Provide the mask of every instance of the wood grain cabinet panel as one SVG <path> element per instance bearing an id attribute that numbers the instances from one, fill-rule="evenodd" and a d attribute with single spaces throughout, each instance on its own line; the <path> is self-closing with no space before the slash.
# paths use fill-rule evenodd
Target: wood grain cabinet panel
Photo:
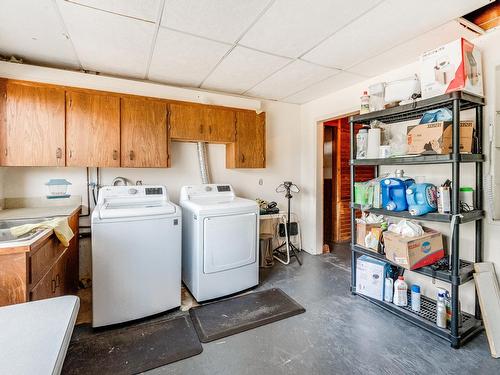
<path id="1" fill-rule="evenodd" d="M 185 141 L 208 141 L 209 139 L 208 131 L 203 124 L 203 107 L 200 105 L 193 105 L 173 103 L 169 105 L 169 116 L 170 136 L 172 140 Z"/>
<path id="2" fill-rule="evenodd" d="M 140 99 L 121 98 L 121 166 L 138 168 L 143 167 L 168 167 L 169 161 L 168 149 L 167 104 L 164 102 Z"/>
<path id="3" fill-rule="evenodd" d="M 68 251 L 66 248 L 63 253 L 59 257 L 53 267 L 49 271 L 37 284 L 30 292 L 30 300 L 32 301 L 65 295 L 67 288 L 67 280 L 66 273 L 68 261 Z"/>
<path id="4" fill-rule="evenodd" d="M 265 168 L 266 164 L 266 140 L 265 113 L 257 114 L 253 112 L 239 111 L 236 114 L 236 142 L 227 145 L 226 150 L 226 168 Z"/>
<path id="5" fill-rule="evenodd" d="M 3 92 L 0 113 L 4 112 L 0 120 L 0 164 L 4 166 L 65 166 L 65 92 L 62 88 L 32 85 L 25 83 L 4 80 L 0 86 Z"/>
<path id="6" fill-rule="evenodd" d="M 120 167 L 120 98 L 116 96 L 104 95 L 84 92 L 70 91 L 66 95 L 66 134 L 67 144 L 66 151 L 67 157 L 66 166 Z"/>
<path id="7" fill-rule="evenodd" d="M 203 124 L 206 130 L 208 130 L 208 141 L 215 143 L 231 143 L 235 141 L 236 128 L 235 127 L 235 115 L 234 111 L 220 108 L 204 108 L 203 113 Z"/>

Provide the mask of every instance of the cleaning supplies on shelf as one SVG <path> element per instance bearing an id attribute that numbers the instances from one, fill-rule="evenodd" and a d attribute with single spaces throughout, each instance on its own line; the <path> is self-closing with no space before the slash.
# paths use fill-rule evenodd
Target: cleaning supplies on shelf
<path id="1" fill-rule="evenodd" d="M 361 103 L 360 108 L 360 114 L 365 114 L 370 112 L 370 96 L 369 96 L 367 91 L 364 91 L 362 96 L 360 98 Z"/>
<path id="2" fill-rule="evenodd" d="M 354 203 L 363 206 L 368 206 L 373 199 L 373 189 L 372 185 L 368 182 L 355 182 L 354 187 Z"/>
<path id="3" fill-rule="evenodd" d="M 406 201 L 407 199 L 409 213 L 414 216 L 424 215 L 431 212 L 435 212 L 437 209 L 437 197 L 436 186 L 432 184 L 428 183 L 414 183 L 407 188 L 406 193 Z"/>
<path id="4" fill-rule="evenodd" d="M 390 277 L 386 277 L 384 283 L 384 301 L 392 303 L 393 302 L 394 282 L 392 278 Z"/>
<path id="5" fill-rule="evenodd" d="M 368 130 L 368 133 L 367 157 L 369 159 L 377 159 L 379 156 L 379 150 L 381 143 L 381 134 L 382 130 L 379 128 L 372 128 Z"/>
<path id="6" fill-rule="evenodd" d="M 403 237 L 410 237 L 410 238 L 422 236 L 424 233 L 422 226 L 412 221 L 405 219 L 403 219 L 396 223 L 389 224 L 388 231 L 399 235 Z"/>
<path id="7" fill-rule="evenodd" d="M 442 214 L 447 214 L 451 212 L 451 202 L 450 198 L 451 190 L 451 182 L 448 178 L 438 189 L 437 194 L 437 200 L 438 212 Z"/>
<path id="8" fill-rule="evenodd" d="M 436 309 L 436 323 L 438 327 L 443 328 L 447 328 L 447 316 L 445 298 L 445 293 L 442 289 L 438 290 Z"/>
<path id="9" fill-rule="evenodd" d="M 470 211 L 470 210 L 474 209 L 474 189 L 471 187 L 460 187 L 459 193 L 459 197 L 461 204 L 465 209 Z"/>
<path id="10" fill-rule="evenodd" d="M 359 130 L 356 136 L 356 159 L 363 159 L 367 157 L 368 137 L 368 129 L 363 129 Z"/>
<path id="11" fill-rule="evenodd" d="M 416 312 L 419 312 L 421 308 L 421 293 L 420 286 L 416 284 L 413 284 L 411 288 L 411 309 Z"/>
<path id="12" fill-rule="evenodd" d="M 382 198 L 382 207 L 387 210 L 394 211 L 404 211 L 408 209 L 408 204 L 406 198 L 406 189 L 416 182 L 412 179 L 404 176 L 404 170 L 396 170 L 395 177 L 390 177 L 382 179 L 380 183 Z"/>
<path id="13" fill-rule="evenodd" d="M 382 145 L 380 146 L 379 147 L 379 158 L 389 158 L 391 155 L 391 146 L 389 145 Z"/>
<path id="14" fill-rule="evenodd" d="M 407 299 L 408 286 L 406 282 L 404 281 L 404 277 L 400 275 L 394 284 L 394 290 L 393 303 L 398 306 L 403 307 L 407 306 L 408 302 Z"/>

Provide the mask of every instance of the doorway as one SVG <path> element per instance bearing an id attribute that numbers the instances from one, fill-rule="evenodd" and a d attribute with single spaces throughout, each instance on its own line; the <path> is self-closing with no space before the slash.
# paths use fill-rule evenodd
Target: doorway
<path id="1" fill-rule="evenodd" d="M 335 247 L 349 242 L 351 238 L 351 218 L 350 203 L 351 199 L 350 188 L 350 128 L 348 116 L 323 122 L 323 220 L 323 251 L 324 253 L 333 251 Z M 366 181 L 374 178 L 374 168 L 369 167 L 356 167 L 356 181 Z M 355 134 L 359 130 L 360 126 L 355 126 Z"/>

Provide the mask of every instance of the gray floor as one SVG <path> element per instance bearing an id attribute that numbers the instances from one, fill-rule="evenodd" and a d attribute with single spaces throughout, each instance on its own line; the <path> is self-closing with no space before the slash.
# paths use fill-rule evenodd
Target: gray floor
<path id="1" fill-rule="evenodd" d="M 349 253 L 339 248 L 336 253 L 319 256 L 303 255 L 304 265 L 276 266 L 264 275 L 259 289 L 279 287 L 305 307 L 307 313 L 203 345 L 204 351 L 200 355 L 150 371 L 148 374 L 368 374 L 449 374 L 455 372 L 463 374 L 500 374 L 500 360 L 491 359 L 485 336 L 481 335 L 459 350 L 450 348 L 448 343 L 428 333 L 364 300 L 349 293 Z"/>

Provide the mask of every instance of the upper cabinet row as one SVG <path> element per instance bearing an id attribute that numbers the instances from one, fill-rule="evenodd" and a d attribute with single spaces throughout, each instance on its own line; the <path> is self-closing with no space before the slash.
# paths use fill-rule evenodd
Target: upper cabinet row
<path id="1" fill-rule="evenodd" d="M 226 144 L 226 168 L 265 168 L 265 114 L 257 115 L 254 111 L 241 110 L 197 104 L 182 103 L 156 99 L 85 90 L 73 90 L 62 87 L 32 84 L 0 79 L 0 89 L 2 96 L 0 103 L 0 166 L 86 166 L 109 167 L 166 167 L 170 166 L 169 141 L 200 141 Z"/>

